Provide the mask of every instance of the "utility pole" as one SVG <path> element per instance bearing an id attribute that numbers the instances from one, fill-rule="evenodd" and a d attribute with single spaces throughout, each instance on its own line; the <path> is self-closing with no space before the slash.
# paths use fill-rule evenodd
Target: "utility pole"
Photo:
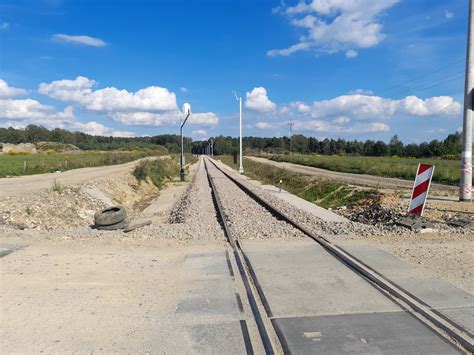
<path id="1" fill-rule="evenodd" d="M 211 138 L 211 157 L 213 157 L 213 138 Z"/>
<path id="2" fill-rule="evenodd" d="M 464 108 L 463 123 L 462 145 L 461 162 L 461 171 L 459 193 L 460 191 L 459 200 L 462 201 L 472 201 L 472 125 L 473 103 L 473 66 L 472 59 L 473 50 L 472 41 L 474 33 L 474 25 L 472 21 L 473 9 L 473 0 L 469 0 L 468 26 L 466 58 L 465 83 Z"/>
<path id="3" fill-rule="evenodd" d="M 289 127 L 290 143 L 290 156 L 292 152 L 292 134 L 293 130 L 292 130 L 294 123 L 291 118 L 289 121 Z"/>
<path id="4" fill-rule="evenodd" d="M 236 98 L 239 102 L 240 114 L 240 162 L 239 173 L 243 173 L 244 172 L 243 165 L 243 160 L 242 141 L 242 97 L 238 97 L 236 92 L 234 90 L 234 94 Z"/>

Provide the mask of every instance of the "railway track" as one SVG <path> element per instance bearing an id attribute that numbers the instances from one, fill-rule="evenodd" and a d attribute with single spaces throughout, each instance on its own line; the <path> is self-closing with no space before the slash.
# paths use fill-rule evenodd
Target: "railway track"
<path id="1" fill-rule="evenodd" d="M 334 244 L 323 236 L 313 233 L 304 226 L 273 206 L 246 186 L 242 181 L 223 169 L 211 159 L 205 158 L 204 160 L 209 182 L 215 202 L 217 213 L 225 233 L 231 252 L 233 263 L 237 269 L 245 289 L 245 296 L 250 307 L 251 315 L 258 331 L 258 339 L 251 339 L 254 344 L 268 354 L 278 354 L 291 352 L 282 334 L 275 327 L 267 303 L 264 291 L 259 285 L 251 263 L 242 246 L 238 230 L 229 225 L 229 214 L 221 198 L 218 185 L 221 180 L 229 181 L 256 203 L 264 208 L 272 216 L 264 218 L 275 218 L 279 224 L 283 221 L 294 229 L 294 233 L 311 239 L 349 269 L 363 279 L 392 302 L 408 313 L 458 350 L 467 353 L 474 353 L 474 337 L 467 329 L 448 318 L 425 302 L 414 295 L 362 261 L 344 249 Z M 247 352 L 254 352 L 253 348 L 249 347 Z"/>

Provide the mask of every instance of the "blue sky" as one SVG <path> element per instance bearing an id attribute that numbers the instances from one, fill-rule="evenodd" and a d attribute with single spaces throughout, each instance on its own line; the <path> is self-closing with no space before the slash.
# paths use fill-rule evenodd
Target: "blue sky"
<path id="1" fill-rule="evenodd" d="M 396 133 L 406 142 L 441 139 L 461 126 L 466 28 L 467 2 L 459 0 L 328 0 L 284 1 L 274 0 L 130 1 L 0 0 L 0 126 L 23 127 L 30 123 L 108 135 L 151 135 L 178 132 L 181 106 L 185 102 L 191 103 L 193 114 L 185 131 L 196 139 L 222 134 L 236 136 L 238 132 L 238 104 L 231 91 L 236 90 L 244 99 L 244 134 L 259 136 L 288 136 L 288 120 L 294 120 L 294 132 L 317 137 L 342 137 L 348 139 L 388 139 Z"/>

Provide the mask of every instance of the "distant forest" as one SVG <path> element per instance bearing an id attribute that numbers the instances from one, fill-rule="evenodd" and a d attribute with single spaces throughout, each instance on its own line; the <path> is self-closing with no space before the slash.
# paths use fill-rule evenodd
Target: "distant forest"
<path id="1" fill-rule="evenodd" d="M 334 155 L 396 156 L 405 157 L 435 157 L 458 158 L 461 151 L 461 134 L 457 132 L 449 135 L 442 141 L 434 140 L 417 144 L 403 144 L 396 135 L 388 142 L 369 140 L 365 141 L 337 139 L 328 139 L 320 140 L 302 135 L 293 135 L 291 141 L 291 151 L 295 153 L 310 153 L 326 155 Z M 61 129 L 49 130 L 43 127 L 29 125 L 24 129 L 0 128 L 0 143 L 33 143 L 43 141 L 57 142 L 74 145 L 83 150 L 110 150 L 121 149 L 130 150 L 142 148 L 148 148 L 158 145 L 166 147 L 170 153 L 178 153 L 180 149 L 180 136 L 167 134 L 150 137 L 134 137 L 130 138 L 95 136 L 79 132 L 72 132 Z M 262 152 L 287 154 L 290 150 L 290 137 L 243 137 L 244 151 L 248 153 L 257 153 Z M 231 155 L 238 150 L 239 138 L 219 136 L 214 138 L 214 155 Z M 184 138 L 185 144 L 185 151 L 191 151 L 195 154 L 203 154 L 211 140 L 193 142 L 191 138 Z"/>

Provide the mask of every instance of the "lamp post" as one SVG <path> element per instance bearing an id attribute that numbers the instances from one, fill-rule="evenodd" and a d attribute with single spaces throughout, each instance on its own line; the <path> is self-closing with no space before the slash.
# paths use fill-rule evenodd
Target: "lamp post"
<path id="1" fill-rule="evenodd" d="M 183 106 L 183 120 L 180 127 L 181 141 L 181 147 L 180 168 L 180 181 L 184 181 L 185 174 L 184 171 L 184 148 L 183 131 L 183 127 L 191 113 L 191 107 L 189 103 L 185 103 Z"/>
<path id="2" fill-rule="evenodd" d="M 240 162 L 239 173 L 243 173 L 244 172 L 243 165 L 243 160 L 242 141 L 242 97 L 239 97 L 235 91 L 234 90 L 234 94 L 237 101 L 239 101 L 240 117 Z"/>

